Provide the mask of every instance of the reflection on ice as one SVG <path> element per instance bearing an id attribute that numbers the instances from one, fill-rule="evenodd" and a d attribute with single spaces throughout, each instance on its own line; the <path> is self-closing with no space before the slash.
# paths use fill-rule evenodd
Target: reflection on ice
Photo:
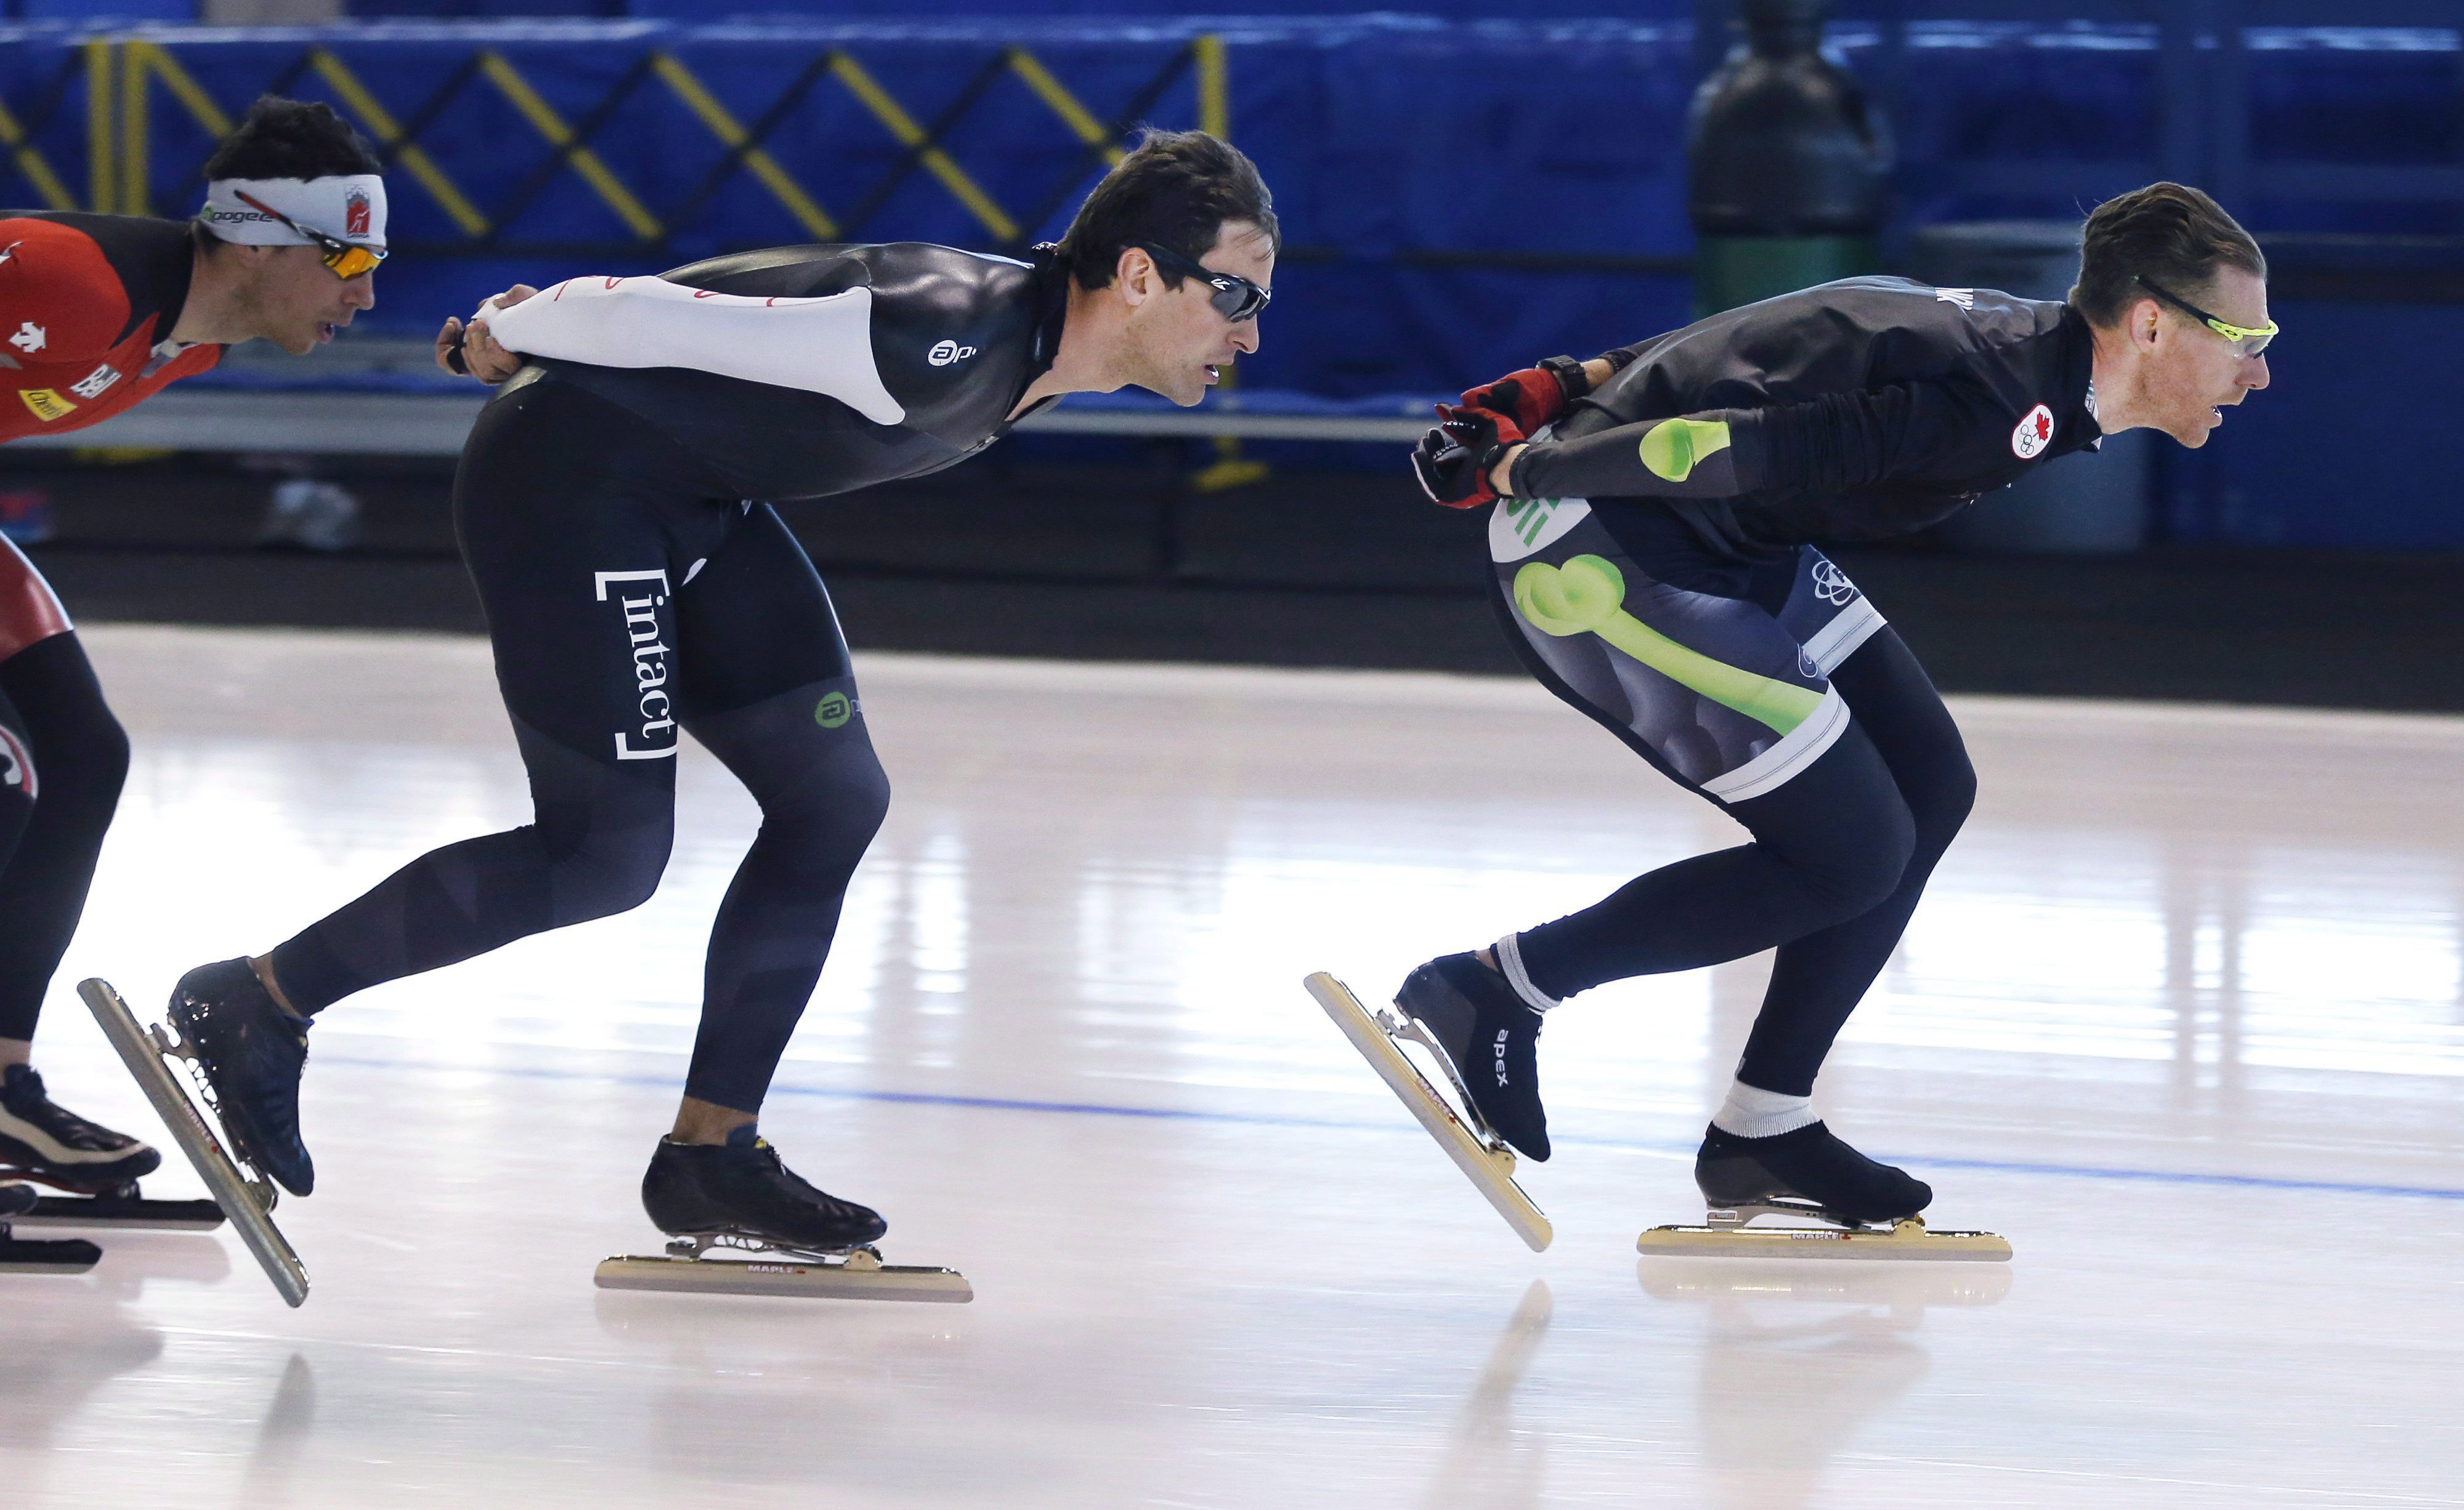
<path id="1" fill-rule="evenodd" d="M 2464 1042 L 2464 806 L 2387 799 L 2453 786 L 2464 723 L 1963 701 L 1982 804 L 1816 1092 L 1842 1135 L 1933 1180 L 1945 1219 L 2009 1234 L 2013 1265 L 1632 1261 L 1637 1230 L 1701 1215 L 1686 1159 L 1762 989 L 1761 962 L 1601 988 L 1550 1017 L 1540 1064 L 1559 1156 L 1517 1171 L 1559 1229 L 1546 1256 L 1517 1245 L 1338 1039 L 1297 981 L 1328 968 L 1379 997 L 1415 963 L 1584 905 L 1639 870 L 1742 837 L 1531 686 L 1457 679 L 866 659 L 858 671 L 896 797 L 762 1122 L 796 1169 L 889 1215 L 892 1258 L 962 1268 L 980 1297 L 964 1310 L 594 1292 L 593 1264 L 649 1242 L 635 1191 L 692 1044 L 706 930 L 757 817 L 722 770 L 690 750 L 679 763 L 680 840 L 662 892 L 646 907 L 339 1003 L 317 1027 L 302 1112 L 321 1179 L 283 1218 L 319 1265 L 319 1298 L 288 1314 L 219 1237 L 117 1235 L 86 1280 L 0 1280 L 0 1470 L 14 1506 L 189 1503 L 601 1506 L 689 1499 L 932 1510 L 1589 1503 L 2216 1506 L 2448 1501 L 2464 1462 L 2449 1419 L 2464 1125 L 2455 1115 Z M 64 981 L 102 974 L 147 1004 L 190 964 L 266 948 L 428 846 L 525 821 L 528 801 L 481 646 L 447 640 L 102 628 L 90 636 L 139 762 Z M 65 1100 L 140 1127 L 145 1109 L 64 986 L 37 1048 Z"/>

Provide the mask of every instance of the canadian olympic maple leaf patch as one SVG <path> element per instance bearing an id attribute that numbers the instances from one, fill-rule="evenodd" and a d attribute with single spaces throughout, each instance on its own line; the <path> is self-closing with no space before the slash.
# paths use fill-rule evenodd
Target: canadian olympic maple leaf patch
<path id="1" fill-rule="evenodd" d="M 2039 403 L 2022 419 L 2013 432 L 2011 444 L 2014 454 L 2024 460 L 2033 459 L 2044 451 L 2050 444 L 2056 429 L 2054 418 L 2048 405 Z"/>

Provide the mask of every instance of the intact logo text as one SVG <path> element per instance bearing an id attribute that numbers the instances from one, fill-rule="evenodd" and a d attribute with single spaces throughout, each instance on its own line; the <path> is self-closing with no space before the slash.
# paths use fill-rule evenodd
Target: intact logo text
<path id="1" fill-rule="evenodd" d="M 671 594 L 665 569 L 594 573 L 596 601 L 618 602 L 633 667 L 637 694 L 638 727 L 613 731 L 618 760 L 672 758 L 678 748 L 672 695 L 667 690 L 673 650 L 662 642 L 658 612 Z"/>

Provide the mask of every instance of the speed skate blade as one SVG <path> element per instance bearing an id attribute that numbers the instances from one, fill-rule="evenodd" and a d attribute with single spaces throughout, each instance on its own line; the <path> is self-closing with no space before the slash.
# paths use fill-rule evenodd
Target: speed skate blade
<path id="1" fill-rule="evenodd" d="M 213 1198 L 282 1298 L 295 1309 L 306 1300 L 309 1276 L 294 1250 L 270 1218 L 271 1185 L 253 1185 L 228 1153 L 165 1060 L 172 1050 L 168 1036 L 141 1025 L 115 989 L 102 979 L 89 978 L 78 985 L 79 994 Z"/>
<path id="2" fill-rule="evenodd" d="M 1885 1228 L 1846 1229 L 1832 1227 L 1706 1225 L 1655 1227 L 1639 1235 L 1637 1250 L 1645 1256 L 1874 1260 L 2009 1261 L 2013 1252 L 2006 1238 L 1989 1232 L 1927 1230 L 1921 1218 L 1909 1217 Z"/>
<path id="3" fill-rule="evenodd" d="M 165 1200 L 109 1193 L 90 1196 L 44 1196 L 27 1213 L 12 1219 L 20 1226 L 129 1230 L 209 1232 L 220 1227 L 226 1218 L 220 1206 L 211 1199 Z"/>
<path id="4" fill-rule="evenodd" d="M 964 1303 L 973 1300 L 973 1290 L 963 1276 L 947 1268 L 883 1264 L 860 1267 L 842 1260 L 774 1258 L 750 1260 L 615 1256 L 598 1264 L 594 1280 L 598 1288 L 729 1295 Z"/>
<path id="5" fill-rule="evenodd" d="M 9 1221 L 0 1220 L 0 1274 L 77 1276 L 90 1271 L 99 1259 L 100 1250 L 91 1242 L 80 1240 L 39 1240 L 15 1238 L 9 1236 Z"/>
<path id="6" fill-rule="evenodd" d="M 1511 1178 L 1515 1161 L 1510 1150 L 1492 1148 L 1468 1127 L 1450 1103 L 1441 1096 L 1390 1035 L 1339 979 L 1322 971 L 1306 976 L 1304 985 L 1400 1101 L 1532 1251 L 1546 1251 L 1554 1236 L 1550 1221 Z"/>

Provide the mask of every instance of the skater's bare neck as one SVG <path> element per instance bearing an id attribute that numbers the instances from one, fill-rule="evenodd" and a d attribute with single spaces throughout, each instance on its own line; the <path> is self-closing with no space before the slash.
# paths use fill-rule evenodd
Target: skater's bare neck
<path id="1" fill-rule="evenodd" d="M 268 994 L 283 1013 L 299 1021 L 308 1021 L 307 1018 L 295 1007 L 275 977 L 271 955 L 252 957 L 250 964 Z"/>
<path id="2" fill-rule="evenodd" d="M 753 1126 L 758 1121 L 755 1115 L 688 1096 L 683 1098 L 670 1138 L 676 1143 L 715 1146 L 725 1144 L 730 1132 L 738 1127 Z"/>
<path id="3" fill-rule="evenodd" d="M 0 1038 L 0 1069 L 30 1062 L 31 1040 Z"/>

